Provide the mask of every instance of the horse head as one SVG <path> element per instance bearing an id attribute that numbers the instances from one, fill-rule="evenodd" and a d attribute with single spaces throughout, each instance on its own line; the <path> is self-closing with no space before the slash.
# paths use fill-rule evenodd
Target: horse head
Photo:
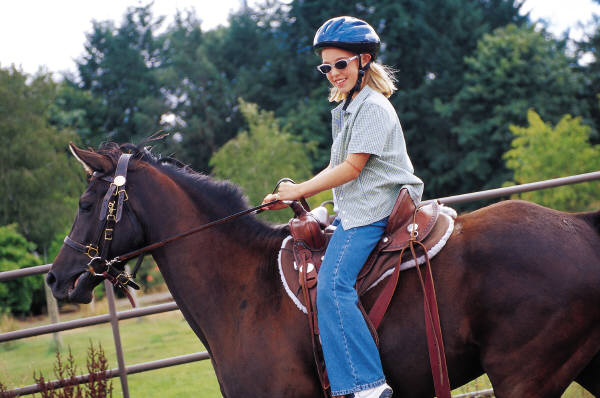
<path id="1" fill-rule="evenodd" d="M 94 287 L 108 277 L 102 274 L 108 270 L 107 263 L 115 256 L 139 247 L 144 243 L 144 235 L 142 227 L 135 215 L 129 197 L 135 190 L 135 184 L 130 181 L 138 169 L 135 159 L 129 162 L 131 155 L 122 153 L 125 145 L 121 147 L 112 143 L 100 148 L 98 152 L 83 150 L 70 143 L 70 150 L 84 168 L 88 176 L 88 186 L 81 196 L 75 221 L 46 278 L 48 284 L 57 299 L 83 303 L 88 303 L 92 300 Z M 119 273 L 123 271 L 124 263 L 115 263 L 111 271 Z M 137 157 L 144 154 L 131 145 L 127 149 L 135 151 Z"/>

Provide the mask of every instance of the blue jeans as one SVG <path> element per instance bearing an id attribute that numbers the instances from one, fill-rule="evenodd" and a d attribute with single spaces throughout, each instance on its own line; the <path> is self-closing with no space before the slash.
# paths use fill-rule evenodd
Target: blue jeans
<path id="1" fill-rule="evenodd" d="M 318 321 L 324 357 L 331 386 L 332 396 L 345 395 L 379 386 L 385 382 L 378 350 L 364 318 L 358 306 L 358 298 L 355 288 L 356 278 L 384 231 L 387 224 L 387 218 L 369 225 L 344 230 L 337 219 L 334 223 L 338 224 L 329 244 L 318 275 L 317 300 Z"/>

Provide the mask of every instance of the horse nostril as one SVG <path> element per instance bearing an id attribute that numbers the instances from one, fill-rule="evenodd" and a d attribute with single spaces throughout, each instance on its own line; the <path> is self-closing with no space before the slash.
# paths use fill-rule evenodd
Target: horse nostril
<path id="1" fill-rule="evenodd" d="M 56 282 L 56 278 L 52 271 L 49 271 L 46 277 L 46 282 L 50 287 Z"/>

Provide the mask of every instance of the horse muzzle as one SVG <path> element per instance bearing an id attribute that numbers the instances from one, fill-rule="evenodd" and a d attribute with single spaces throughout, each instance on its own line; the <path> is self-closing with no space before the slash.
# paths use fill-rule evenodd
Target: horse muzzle
<path id="1" fill-rule="evenodd" d="M 46 282 L 51 289 L 54 296 L 57 300 L 86 304 L 92 301 L 93 295 L 93 290 L 96 285 L 102 281 L 102 279 L 94 276 L 86 270 L 83 270 L 66 278 L 59 278 L 55 272 L 51 270 L 46 277 Z"/>

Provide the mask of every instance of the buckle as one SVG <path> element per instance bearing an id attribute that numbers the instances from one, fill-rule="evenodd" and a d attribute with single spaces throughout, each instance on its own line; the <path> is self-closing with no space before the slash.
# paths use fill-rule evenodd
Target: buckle
<path id="1" fill-rule="evenodd" d="M 84 247 L 88 250 L 85 253 L 88 257 L 92 259 L 98 256 L 99 252 L 98 247 L 96 247 L 91 244 L 88 245 Z"/>
<path id="2" fill-rule="evenodd" d="M 108 204 L 107 213 L 107 221 L 115 221 L 116 219 L 115 214 L 114 216 L 115 210 L 115 205 L 114 201 L 110 201 Z"/>
<path id="3" fill-rule="evenodd" d="M 130 280 L 131 279 L 131 275 L 124 271 L 121 271 L 115 278 L 115 280 L 120 284 L 124 286 L 126 286 Z"/>
<path id="4" fill-rule="evenodd" d="M 125 194 L 124 195 L 124 201 L 127 201 L 128 200 L 128 196 L 126 191 L 125 189 L 121 189 L 116 192 L 117 195 L 121 193 Z"/>

